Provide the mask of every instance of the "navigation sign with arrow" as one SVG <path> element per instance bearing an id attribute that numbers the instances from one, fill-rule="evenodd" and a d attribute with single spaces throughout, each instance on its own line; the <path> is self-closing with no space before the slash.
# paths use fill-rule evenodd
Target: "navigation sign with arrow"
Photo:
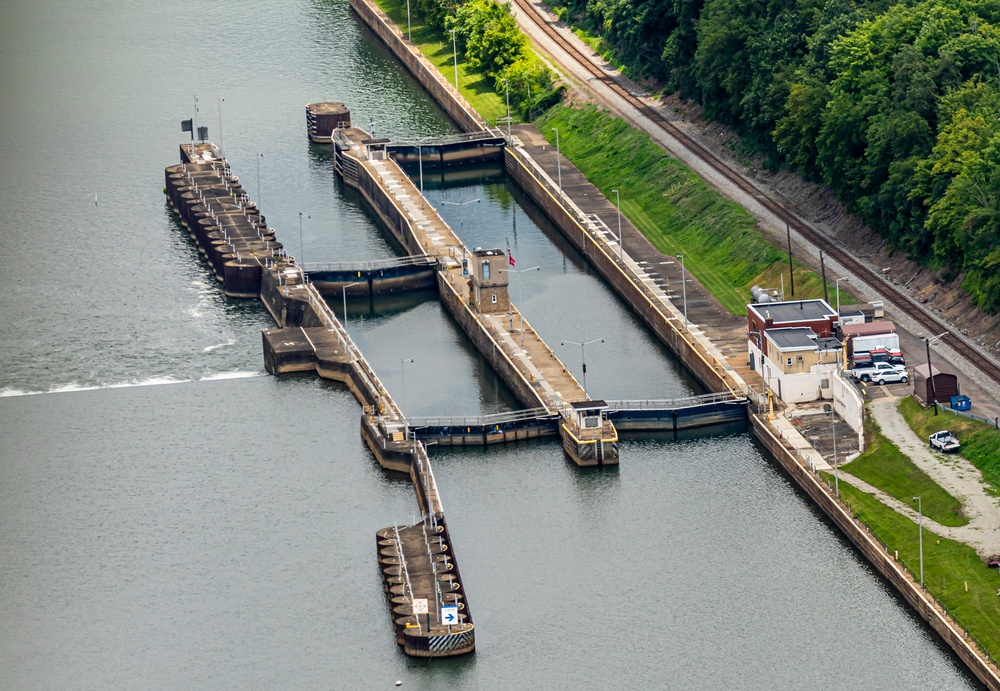
<path id="1" fill-rule="evenodd" d="M 453 605 L 449 606 L 441 606 L 441 623 L 450 626 L 459 624 L 458 609 L 457 605 Z"/>

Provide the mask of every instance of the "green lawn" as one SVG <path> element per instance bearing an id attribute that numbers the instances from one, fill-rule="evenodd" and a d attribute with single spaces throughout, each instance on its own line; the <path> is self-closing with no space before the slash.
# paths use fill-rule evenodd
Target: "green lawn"
<path id="1" fill-rule="evenodd" d="M 926 587 L 980 643 L 995 660 L 1000 654 L 1000 573 L 994 569 L 989 569 L 971 547 L 933 534 L 924 527 L 924 567 Z M 919 577 L 919 549 L 918 528 L 916 523 L 890 509 L 873 497 L 843 482 L 840 485 L 842 497 L 856 515 L 870 526 L 873 532 L 892 550 L 898 550 L 900 559 Z M 832 476 L 824 474 L 825 478 L 832 481 Z"/>
<path id="2" fill-rule="evenodd" d="M 956 526 L 967 525 L 969 521 L 962 513 L 961 503 L 933 481 L 928 475 L 921 470 L 891 442 L 882 435 L 878 426 L 872 419 L 871 415 L 867 413 L 865 424 L 866 452 L 845 466 L 841 466 L 841 470 L 861 479 L 916 509 L 918 504 L 912 497 L 920 496 L 924 515 L 945 526 Z"/>
<path id="3" fill-rule="evenodd" d="M 493 125 L 498 119 L 506 118 L 506 102 L 504 97 L 495 93 L 493 80 L 478 72 L 471 71 L 460 52 L 458 58 L 458 80 L 460 92 L 478 113 Z M 450 33 L 424 24 L 422 17 L 411 3 L 410 22 L 410 29 L 413 42 L 450 82 L 454 84 L 454 54 Z M 406 0 L 376 0 L 377 5 L 390 17 L 406 37 L 407 31 L 407 9 Z M 518 117 L 513 113 L 515 123 Z"/>
<path id="4" fill-rule="evenodd" d="M 1000 433 L 991 425 L 940 410 L 938 416 L 934 415 L 933 409 L 924 410 L 912 397 L 907 397 L 901 401 L 899 408 L 905 419 L 917 435 L 926 440 L 933 432 L 947 429 L 953 432 L 959 439 L 962 445 L 960 454 L 982 472 L 987 491 L 996 494 L 1000 488 Z"/>
<path id="5" fill-rule="evenodd" d="M 735 203 L 726 199 L 679 162 L 670 157 L 645 134 L 621 119 L 590 106 L 579 108 L 556 106 L 535 121 L 550 142 L 555 143 L 554 126 L 560 130 L 560 151 L 578 167 L 605 196 L 612 197 L 612 189 L 620 189 L 622 211 L 656 248 L 667 255 L 684 254 L 686 267 L 732 314 L 745 314 L 750 289 L 754 284 L 779 289 L 783 273 L 787 300 L 791 297 L 787 254 L 763 239 L 757 228 L 757 220 Z M 821 279 L 798 264 L 795 268 L 795 298 L 814 298 L 823 296 Z M 846 304 L 855 300 L 843 289 L 842 299 Z M 837 303 L 831 285 L 831 300 Z"/>

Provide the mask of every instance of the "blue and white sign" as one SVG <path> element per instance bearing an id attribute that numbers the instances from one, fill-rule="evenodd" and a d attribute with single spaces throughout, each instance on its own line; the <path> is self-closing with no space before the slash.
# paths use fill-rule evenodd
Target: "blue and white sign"
<path id="1" fill-rule="evenodd" d="M 441 606 L 441 623 L 444 625 L 459 625 L 458 607 L 455 604 L 450 606 Z"/>

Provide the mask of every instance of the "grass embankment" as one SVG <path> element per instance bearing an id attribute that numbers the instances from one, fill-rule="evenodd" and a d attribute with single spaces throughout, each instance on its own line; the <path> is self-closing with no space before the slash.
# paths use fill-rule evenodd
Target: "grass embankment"
<path id="1" fill-rule="evenodd" d="M 960 454 L 982 472 L 987 491 L 994 495 L 1000 492 L 1000 434 L 993 425 L 988 425 L 977 420 L 971 420 L 955 414 L 942 411 L 935 417 L 933 409 L 924 410 L 913 398 L 907 397 L 900 404 L 900 410 L 910 426 L 921 439 L 928 439 L 930 434 L 945 429 L 952 431 L 959 438 L 961 445 Z"/>
<path id="2" fill-rule="evenodd" d="M 840 470 L 859 478 L 916 509 L 918 504 L 912 497 L 921 496 L 922 509 L 925 516 L 945 526 L 958 526 L 967 525 L 969 521 L 963 514 L 961 503 L 937 484 L 891 442 L 883 436 L 877 424 L 870 414 L 865 416 L 865 435 L 867 447 L 865 452 Z"/>
<path id="3" fill-rule="evenodd" d="M 554 143 L 553 127 L 559 128 L 561 152 L 578 167 L 605 196 L 612 198 L 612 189 L 620 189 L 622 211 L 659 251 L 670 256 L 684 254 L 686 267 L 732 314 L 745 314 L 750 288 L 755 284 L 777 289 L 784 273 L 786 298 L 789 298 L 788 255 L 766 241 L 756 228 L 756 219 L 735 203 L 726 199 L 682 164 L 669 156 L 644 133 L 622 120 L 591 106 L 580 108 L 556 106 L 535 121 L 540 129 Z M 821 279 L 803 267 L 795 266 L 795 298 L 814 298 L 823 296 Z M 840 292 L 844 302 L 854 301 L 844 290 Z M 831 291 L 831 298 L 836 303 L 836 294 Z"/>
<path id="4" fill-rule="evenodd" d="M 925 528 L 923 541 L 925 584 L 928 590 L 979 642 L 995 660 L 1000 656 L 1000 625 L 1000 576 L 996 570 L 987 568 L 983 561 L 971 547 L 955 541 L 939 537 Z M 840 486 L 842 499 L 850 506 L 855 515 L 868 524 L 876 535 L 892 550 L 898 550 L 899 557 L 919 579 L 919 540 L 917 524 L 889 508 L 870 495 L 842 482 Z M 832 475 L 824 474 L 827 479 L 832 481 Z"/>
<path id="5" fill-rule="evenodd" d="M 476 111 L 491 124 L 506 116 L 506 104 L 504 98 L 495 93 L 493 80 L 480 72 L 471 71 L 461 54 L 458 57 L 458 77 L 459 91 Z M 423 19 L 411 4 L 410 27 L 413 43 L 437 68 L 446 77 L 450 83 L 454 84 L 454 57 L 451 34 L 425 24 Z M 407 15 L 406 0 L 375 0 L 377 4 L 407 36 Z M 517 122 L 516 114 L 512 113 L 513 121 Z"/>

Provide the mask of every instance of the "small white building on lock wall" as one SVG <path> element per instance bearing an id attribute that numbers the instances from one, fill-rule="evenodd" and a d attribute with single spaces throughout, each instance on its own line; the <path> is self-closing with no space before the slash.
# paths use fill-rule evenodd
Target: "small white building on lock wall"
<path id="1" fill-rule="evenodd" d="M 842 348 L 840 341 L 831 337 L 821 337 L 809 327 L 787 327 L 764 330 L 763 336 L 766 340 L 766 355 L 751 339 L 748 344 L 755 368 L 761 373 L 767 387 L 786 403 L 799 403 L 833 398 L 833 379 L 838 369 Z"/>

